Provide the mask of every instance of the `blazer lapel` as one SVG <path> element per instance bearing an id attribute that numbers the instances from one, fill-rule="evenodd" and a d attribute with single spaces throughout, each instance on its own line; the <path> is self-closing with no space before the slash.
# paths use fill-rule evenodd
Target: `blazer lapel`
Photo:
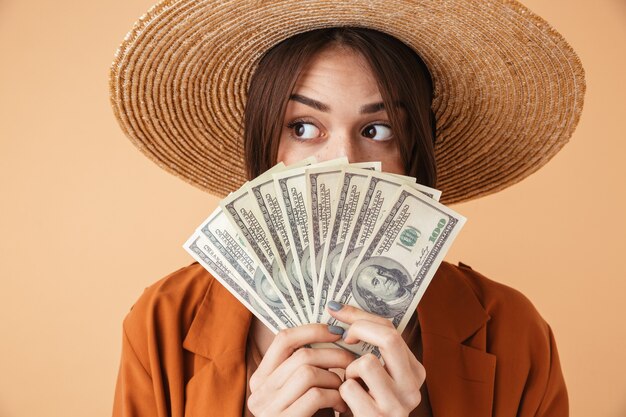
<path id="1" fill-rule="evenodd" d="M 200 306 L 183 343 L 185 349 L 208 360 L 194 360 L 194 375 L 188 383 L 186 389 L 187 405 L 192 405 L 193 409 L 186 409 L 185 415 L 194 416 L 241 416 L 246 388 L 246 363 L 245 358 L 247 337 L 251 320 L 252 314 L 220 284 L 214 280 Z"/>
<path id="2" fill-rule="evenodd" d="M 486 352 L 486 323 L 490 318 L 465 280 L 462 270 L 444 262 L 435 275 L 418 306 L 418 318 L 421 326 L 423 346 L 423 364 L 427 371 L 426 382 L 433 415 L 439 417 L 455 417 L 467 415 L 482 417 L 491 416 L 492 410 L 496 357 Z"/>

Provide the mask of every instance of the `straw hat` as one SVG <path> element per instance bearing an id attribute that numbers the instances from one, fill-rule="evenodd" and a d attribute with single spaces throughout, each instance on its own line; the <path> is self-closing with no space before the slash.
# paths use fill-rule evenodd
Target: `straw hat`
<path id="1" fill-rule="evenodd" d="M 164 169 L 208 192 L 222 196 L 239 187 L 246 179 L 243 156 L 243 115 L 250 78 L 264 52 L 281 41 L 298 33 L 332 26 L 355 26 L 366 27 L 390 34 L 414 49 L 423 59 L 432 74 L 434 85 L 433 110 L 437 120 L 436 158 L 438 171 L 438 185 L 444 203 L 457 203 L 495 192 L 519 181 L 547 163 L 569 140 L 580 118 L 585 90 L 584 71 L 577 55 L 560 34 L 541 18 L 516 1 L 504 0 L 481 1 L 443 0 L 279 0 L 257 1 L 227 0 L 165 0 L 155 5 L 137 21 L 117 51 L 110 72 L 110 97 L 114 112 L 124 132 L 140 150 Z"/>

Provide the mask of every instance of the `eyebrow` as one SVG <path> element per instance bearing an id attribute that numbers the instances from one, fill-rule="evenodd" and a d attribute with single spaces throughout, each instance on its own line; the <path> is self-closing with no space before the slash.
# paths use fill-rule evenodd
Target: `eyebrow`
<path id="1" fill-rule="evenodd" d="M 321 102 L 305 96 L 298 94 L 291 94 L 289 99 L 303 104 L 313 108 L 320 111 L 328 113 L 332 110 L 328 105 Z M 360 114 L 367 114 L 376 113 L 385 109 L 384 103 L 381 102 L 363 105 L 360 109 Z M 399 107 L 404 107 L 401 102 L 397 101 L 394 103 Z"/>

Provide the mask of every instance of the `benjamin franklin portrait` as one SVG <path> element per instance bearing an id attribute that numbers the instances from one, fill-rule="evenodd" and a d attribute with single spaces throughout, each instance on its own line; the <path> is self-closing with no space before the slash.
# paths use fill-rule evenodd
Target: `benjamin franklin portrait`
<path id="1" fill-rule="evenodd" d="M 403 313 L 409 306 L 413 297 L 412 282 L 407 271 L 397 262 L 391 259 L 382 257 L 375 257 L 358 266 L 351 279 L 352 287 L 352 294 L 357 303 L 365 310 L 384 317 L 391 318 Z"/>

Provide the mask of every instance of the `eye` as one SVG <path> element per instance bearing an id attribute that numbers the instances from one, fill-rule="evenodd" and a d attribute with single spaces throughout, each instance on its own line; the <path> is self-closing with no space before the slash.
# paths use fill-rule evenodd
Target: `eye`
<path id="1" fill-rule="evenodd" d="M 300 140 L 308 140 L 316 138 L 320 135 L 320 131 L 314 124 L 302 121 L 296 121 L 288 124 L 287 126 L 291 131 L 292 136 Z"/>
<path id="2" fill-rule="evenodd" d="M 368 126 L 362 131 L 362 135 L 376 141 L 385 141 L 389 140 L 393 137 L 393 133 L 390 126 L 385 124 L 373 124 Z"/>

